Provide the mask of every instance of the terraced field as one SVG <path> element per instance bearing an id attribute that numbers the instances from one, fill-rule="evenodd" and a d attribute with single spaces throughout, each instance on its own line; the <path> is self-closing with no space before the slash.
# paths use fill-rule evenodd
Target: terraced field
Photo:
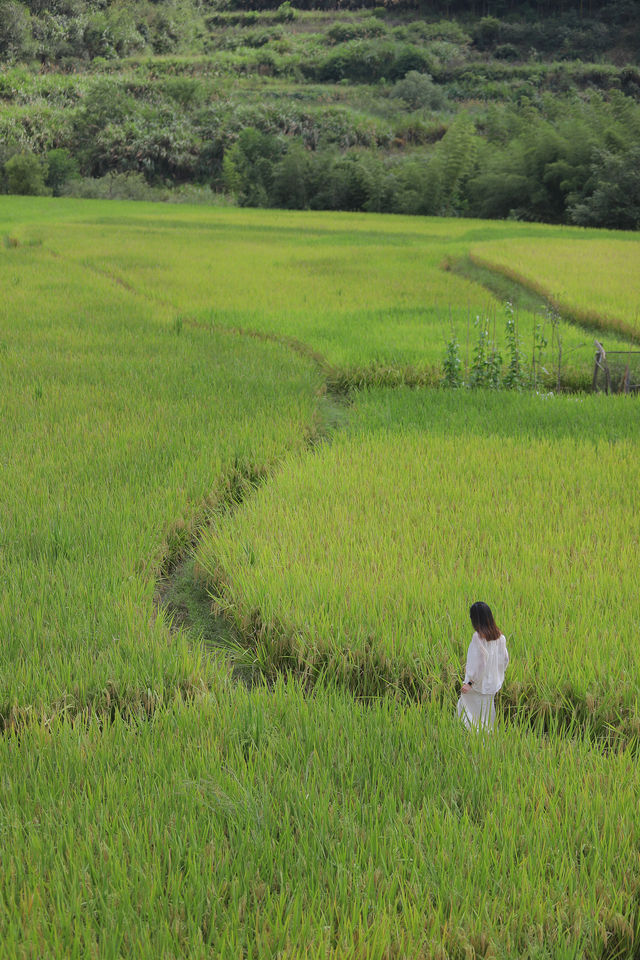
<path id="1" fill-rule="evenodd" d="M 497 391 L 415 388 L 439 380 L 446 343 L 453 335 L 473 353 L 476 314 L 487 317 L 504 352 L 504 305 L 472 281 L 442 268 L 489 244 L 513 243 L 520 262 L 530 244 L 535 277 L 542 243 L 619 250 L 620 237 L 532 225 L 188 208 L 10 198 L 0 206 L 0 366 L 3 374 L 0 527 L 2 649 L 0 683 L 3 869 L 0 875 L 0 956 L 6 957 L 521 957 L 633 957 L 640 932 L 640 826 L 637 809 L 638 660 L 632 643 L 638 581 L 638 411 L 636 398 Z M 455 718 L 454 704 L 469 634 L 465 608 L 481 595 L 495 606 L 512 654 L 496 737 L 471 739 Z M 233 623 L 235 639 L 213 650 L 158 600 L 161 584 L 192 548 L 213 609 Z M 564 345 L 564 373 L 571 382 L 589 382 L 594 350 L 592 333 L 561 320 L 552 330 Z M 611 307 L 606 284 L 594 284 L 592 298 L 607 348 L 620 344 L 634 293 Z M 531 356 L 538 317 L 521 307 L 516 320 L 524 358 Z M 578 290 L 583 257 L 566 258 L 567 290 Z M 537 354 L 555 389 L 552 338 Z M 254 685 L 238 684 L 232 665 L 254 663 Z M 624 241 L 633 257 L 638 238 Z"/>
<path id="2" fill-rule="evenodd" d="M 173 208 L 155 204 L 106 204 L 95 201 L 23 201 L 25 224 L 10 223 L 6 236 L 43 245 L 38 255 L 53 268 L 52 259 L 77 264 L 91 276 L 104 277 L 135 296 L 137 303 L 152 304 L 157 319 L 174 319 L 295 338 L 322 354 L 328 364 L 350 373 L 355 381 L 374 378 L 375 371 L 416 369 L 438 379 L 446 341 L 455 334 L 469 360 L 477 333 L 476 317 L 487 318 L 490 334 L 504 351 L 503 304 L 484 289 L 442 266 L 468 255 L 479 239 L 555 242 L 564 238 L 583 237 L 588 231 L 527 224 L 401 217 L 228 209 L 218 210 Z M 564 373 L 589 385 L 593 366 L 593 335 L 560 320 Z M 531 357 L 535 317 L 523 309 L 517 318 L 525 356 Z M 541 365 L 553 368 L 556 358 L 548 321 Z M 34 204 L 42 210 L 61 208 L 52 223 L 31 214 Z M 606 339 L 609 349 L 624 344 L 613 331 Z M 627 319 L 626 304 L 620 303 L 619 317 Z M 639 244 L 627 243 L 630 252 Z"/>
<path id="3" fill-rule="evenodd" d="M 602 732 L 618 729 L 632 736 L 640 731 L 637 691 L 640 664 L 635 647 L 620 641 L 635 632 L 640 530 L 634 505 L 639 481 L 638 406 L 624 397 L 612 398 L 606 408 L 600 397 L 549 397 L 494 393 L 401 391 L 368 393 L 356 406 L 351 426 L 319 453 L 292 455 L 273 482 L 262 488 L 243 509 L 211 526 L 200 549 L 199 560 L 241 631 L 261 645 L 266 667 L 274 670 L 291 660 L 309 669 L 328 669 L 363 694 L 379 693 L 394 685 L 422 696 L 452 696 L 460 668 L 460 626 L 478 595 L 500 610 L 516 653 L 502 700 L 533 714 L 549 712 L 595 723 Z"/>
<path id="4" fill-rule="evenodd" d="M 591 326 L 607 334 L 614 330 L 637 342 L 640 338 L 640 293 L 637 280 L 640 270 L 640 247 L 635 234 L 610 236 L 606 239 L 594 238 L 593 231 L 582 231 L 567 239 L 550 239 L 522 242 L 517 240 L 482 243 L 471 247 L 471 256 L 474 261 L 522 282 L 551 300 L 560 311 L 586 326 Z"/>

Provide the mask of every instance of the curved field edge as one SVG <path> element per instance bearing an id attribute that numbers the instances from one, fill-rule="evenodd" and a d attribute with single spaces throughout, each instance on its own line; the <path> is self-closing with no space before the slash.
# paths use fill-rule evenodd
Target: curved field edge
<path id="1" fill-rule="evenodd" d="M 591 960 L 632 955 L 640 931 L 637 832 L 638 764 L 630 750 L 604 756 L 580 739 L 541 738 L 525 730 L 501 726 L 498 737 L 473 737 L 436 706 L 397 703 L 388 698 L 362 706 L 340 689 L 318 689 L 310 699 L 297 683 L 278 681 L 272 689 L 246 690 L 220 677 L 205 700 L 189 705 L 170 703 L 148 723 L 124 722 L 118 712 L 109 726 L 58 718 L 0 739 L 0 758 L 4 779 L 4 868 L 0 877 L 0 957 L 39 956 L 49 947 L 61 955 L 116 957 L 219 956 L 352 958 L 498 956 L 528 960 L 551 955 Z"/>
<path id="2" fill-rule="evenodd" d="M 585 328 L 626 338 L 634 344 L 640 343 L 640 287 L 637 283 L 637 269 L 635 276 L 635 286 L 628 290 L 626 283 L 619 307 L 605 306 L 605 291 L 617 287 L 622 292 L 615 276 L 602 270 L 602 262 L 585 256 L 579 264 L 569 262 L 558 252 L 557 260 L 551 265 L 545 262 L 546 270 L 537 270 L 547 274 L 544 279 L 537 279 L 532 274 L 536 267 L 534 255 L 535 241 L 531 250 L 532 262 L 528 264 L 519 259 L 514 263 L 514 248 L 493 252 L 491 243 L 470 249 L 469 258 L 474 265 L 492 271 L 524 287 L 541 297 L 566 319 Z M 620 241 L 622 250 L 631 257 L 632 252 L 640 266 L 640 242 Z M 574 245 L 573 256 L 584 253 L 590 241 L 577 240 Z M 562 293 L 555 292 L 565 285 L 567 276 L 572 276 L 573 289 Z M 592 302 L 590 306 L 582 305 L 576 300 L 588 293 Z M 552 241 L 545 245 L 545 255 L 549 257 L 554 245 Z M 612 271 L 617 264 L 611 263 L 608 268 Z M 634 319 L 624 319 L 625 312 Z M 566 250 L 566 244 L 561 244 L 561 251 Z"/>
<path id="3" fill-rule="evenodd" d="M 503 711 L 555 728 L 584 729 L 611 741 L 636 738 L 640 730 L 633 664 L 623 637 L 633 635 L 639 535 L 633 501 L 637 468 L 637 405 L 627 398 L 554 398 L 481 394 L 466 396 L 444 391 L 425 394 L 402 390 L 367 394 L 351 428 L 316 456 L 291 459 L 282 471 L 238 511 L 206 532 L 198 549 L 196 574 L 208 582 L 215 606 L 231 618 L 252 659 L 270 677 L 285 669 L 300 673 L 310 681 L 326 675 L 364 697 L 393 693 L 453 705 L 464 661 L 468 605 L 481 595 L 499 610 L 512 650 L 512 665 L 501 698 Z"/>

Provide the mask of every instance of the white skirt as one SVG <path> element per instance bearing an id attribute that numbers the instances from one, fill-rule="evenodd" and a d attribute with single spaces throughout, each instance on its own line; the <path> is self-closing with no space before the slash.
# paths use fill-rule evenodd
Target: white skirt
<path id="1" fill-rule="evenodd" d="M 468 693 L 461 694 L 457 706 L 458 715 L 468 729 L 477 729 L 484 728 L 492 730 L 495 722 L 495 715 L 494 694 L 482 694 L 471 689 Z"/>

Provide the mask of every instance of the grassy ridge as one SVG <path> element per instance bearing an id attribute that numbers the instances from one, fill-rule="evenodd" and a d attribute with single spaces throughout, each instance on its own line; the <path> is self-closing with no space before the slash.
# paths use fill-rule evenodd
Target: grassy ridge
<path id="1" fill-rule="evenodd" d="M 631 957 L 638 928 L 637 795 L 640 785 L 637 761 L 629 752 L 604 757 L 578 740 L 547 739 L 510 728 L 489 739 L 470 738 L 452 716 L 432 707 L 403 706 L 388 700 L 358 707 L 344 691 L 320 691 L 309 700 L 294 683 L 251 692 L 219 681 L 207 701 L 188 708 L 174 703 L 146 723 L 75 726 L 61 720 L 0 741 L 4 789 L 2 828 L 5 854 L 0 882 L 0 957 L 141 957 L 347 958 L 495 956 L 534 959 L 551 956 L 598 960 L 605 955 Z"/>
<path id="2" fill-rule="evenodd" d="M 293 458 L 276 478 L 230 519 L 222 518 L 205 537 L 198 557 L 224 604 L 269 670 L 290 660 L 310 669 L 325 668 L 363 693 L 378 693 L 395 684 L 439 698 L 454 692 L 469 639 L 459 632 L 471 603 L 480 596 L 496 607 L 513 649 L 515 663 L 505 687 L 506 701 L 534 713 L 549 711 L 574 716 L 605 733 L 609 725 L 630 736 L 640 730 L 635 679 L 640 663 L 627 639 L 634 635 L 640 532 L 634 498 L 638 482 L 637 404 L 623 397 L 611 407 L 605 399 L 406 392 L 365 399 L 364 418 L 317 455 Z"/>

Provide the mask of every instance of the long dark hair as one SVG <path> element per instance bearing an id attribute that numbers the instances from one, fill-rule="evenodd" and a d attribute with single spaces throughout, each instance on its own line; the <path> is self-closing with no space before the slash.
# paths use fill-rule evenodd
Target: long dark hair
<path id="1" fill-rule="evenodd" d="M 477 633 L 487 641 L 492 641 L 496 640 L 501 636 L 501 632 L 495 621 L 490 607 L 482 601 L 474 602 L 470 609 L 470 618 L 473 626 Z"/>

